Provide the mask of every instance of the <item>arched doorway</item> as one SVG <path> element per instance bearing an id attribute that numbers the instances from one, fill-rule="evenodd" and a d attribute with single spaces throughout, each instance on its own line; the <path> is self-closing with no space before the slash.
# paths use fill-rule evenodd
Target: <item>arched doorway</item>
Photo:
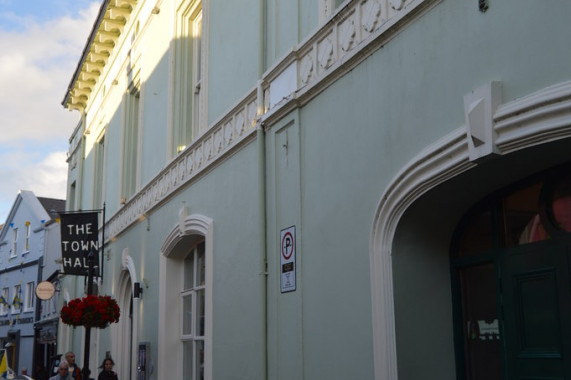
<path id="1" fill-rule="evenodd" d="M 129 255 L 128 249 L 125 249 L 122 254 L 123 269 L 120 274 L 117 286 L 117 300 L 122 313 L 118 324 L 113 325 L 113 350 L 111 353 L 117 364 L 116 368 L 119 378 L 126 379 L 133 379 L 136 375 L 136 356 L 134 353 L 135 342 L 137 341 L 138 309 L 139 299 L 133 297 L 133 284 L 137 282 L 137 278 L 134 263 L 132 259 Z"/>
<path id="2" fill-rule="evenodd" d="M 457 378 L 471 380 L 517 379 L 524 378 L 571 378 L 571 368 L 571 165 L 567 164 L 540 173 L 496 192 L 479 202 L 466 213 L 455 232 L 451 252 L 451 272 L 454 308 L 454 320 Z"/>

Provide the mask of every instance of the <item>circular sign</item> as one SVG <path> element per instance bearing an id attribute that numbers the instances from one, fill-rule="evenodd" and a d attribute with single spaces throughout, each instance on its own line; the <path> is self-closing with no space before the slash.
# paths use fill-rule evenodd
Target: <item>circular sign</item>
<path id="1" fill-rule="evenodd" d="M 55 288 L 53 284 L 51 282 L 47 281 L 43 281 L 38 284 L 35 291 L 37 297 L 43 300 L 48 300 L 52 298 L 55 292 Z"/>
<path id="2" fill-rule="evenodd" d="M 293 237 L 292 233 L 288 231 L 284 235 L 282 239 L 282 254 L 285 260 L 289 260 L 291 258 L 293 251 Z"/>

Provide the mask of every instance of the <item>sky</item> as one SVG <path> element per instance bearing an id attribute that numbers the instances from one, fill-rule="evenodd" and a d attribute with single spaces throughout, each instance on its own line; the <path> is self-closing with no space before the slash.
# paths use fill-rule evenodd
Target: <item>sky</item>
<path id="1" fill-rule="evenodd" d="M 65 110 L 61 104 L 97 15 L 101 1 L 79 0 L 0 0 L 0 224 L 4 224 L 20 190 L 29 190 L 39 197 L 65 199 L 66 195 L 68 141 L 79 120 L 80 112 Z"/>

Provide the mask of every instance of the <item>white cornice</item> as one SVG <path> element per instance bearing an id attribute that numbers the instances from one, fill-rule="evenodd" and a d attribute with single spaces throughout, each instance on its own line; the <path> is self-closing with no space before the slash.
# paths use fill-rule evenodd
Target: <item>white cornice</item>
<path id="1" fill-rule="evenodd" d="M 73 77 L 70 83 L 62 104 L 64 107 L 77 110 L 83 113 L 89 104 L 91 95 L 95 92 L 97 83 L 102 74 L 109 59 L 118 43 L 120 38 L 137 2 L 136 0 L 105 0 L 101 6 L 97 19 L 91 32 Z"/>
<path id="2" fill-rule="evenodd" d="M 332 17 L 318 31 L 307 38 L 299 45 L 286 54 L 283 58 L 268 70 L 263 76 L 265 104 L 269 111 L 263 118 L 263 123 L 267 126 L 274 123 L 293 109 L 304 105 L 356 66 L 374 52 L 386 44 L 401 31 L 439 3 L 442 0 L 367 0 L 349 2 Z M 291 92 L 289 88 L 283 89 L 279 86 L 271 86 L 279 79 L 281 74 L 294 67 L 296 75 L 295 91 Z M 270 97 L 283 100 L 274 105 L 267 101 Z M 281 93 L 275 94 L 275 90 Z"/>
<path id="3" fill-rule="evenodd" d="M 306 103 L 386 43 L 399 32 L 442 0 L 366 0 L 348 2 L 317 31 L 294 48 L 263 75 L 259 89 L 254 89 L 219 119 L 199 138 L 175 159 L 117 212 L 106 225 L 106 238 L 114 238 L 166 200 L 198 175 L 204 173 L 233 152 L 237 147 L 255 137 L 255 125 L 260 122 L 266 130 L 288 113 Z M 269 90 L 280 91 L 284 86 L 271 86 L 285 73 L 293 68 L 296 81 L 292 92 L 271 94 Z M 270 105 L 270 96 L 281 100 Z"/>

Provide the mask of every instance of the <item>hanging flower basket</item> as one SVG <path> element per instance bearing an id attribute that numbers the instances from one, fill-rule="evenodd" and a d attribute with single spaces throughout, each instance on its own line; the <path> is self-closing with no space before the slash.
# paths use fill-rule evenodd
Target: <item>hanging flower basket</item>
<path id="1" fill-rule="evenodd" d="M 119 321 L 120 314 L 120 310 L 116 301 L 109 296 L 103 296 L 89 295 L 85 297 L 73 299 L 63 306 L 60 313 L 60 317 L 63 323 L 73 326 L 81 326 L 99 328 L 106 328 L 109 324 L 114 323 Z"/>

